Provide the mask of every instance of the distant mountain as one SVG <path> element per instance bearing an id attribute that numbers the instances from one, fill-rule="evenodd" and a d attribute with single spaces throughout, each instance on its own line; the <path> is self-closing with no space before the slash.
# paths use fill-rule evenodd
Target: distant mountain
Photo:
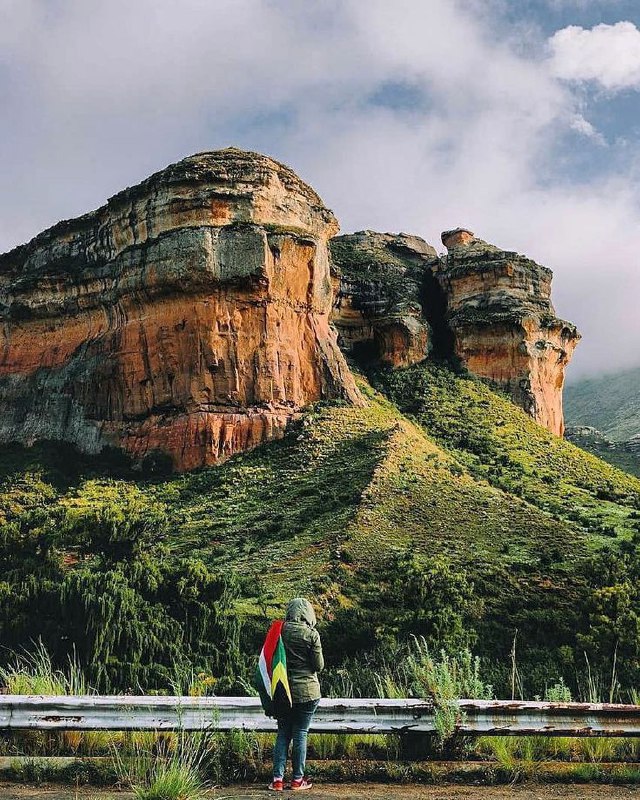
<path id="1" fill-rule="evenodd" d="M 640 434 L 625 442 L 612 441 L 592 426 L 567 426 L 565 433 L 565 438 L 578 446 L 617 467 L 640 478 Z"/>
<path id="2" fill-rule="evenodd" d="M 566 386 L 564 396 L 564 406 L 566 426 L 589 426 L 595 428 L 612 441 L 627 442 L 640 433 L 640 367 L 608 375 L 581 380 Z"/>

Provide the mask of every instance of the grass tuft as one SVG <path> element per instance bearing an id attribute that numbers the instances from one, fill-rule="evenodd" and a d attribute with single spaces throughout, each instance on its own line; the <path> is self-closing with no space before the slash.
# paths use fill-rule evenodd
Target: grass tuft
<path id="1" fill-rule="evenodd" d="M 203 776 L 208 753 L 206 736 L 181 732 L 174 736 L 152 734 L 145 738 L 137 737 L 133 742 L 133 750 L 125 756 L 114 748 L 113 755 L 114 767 L 120 784 L 133 792 L 138 800 L 198 800 L 204 797 L 208 786 Z"/>

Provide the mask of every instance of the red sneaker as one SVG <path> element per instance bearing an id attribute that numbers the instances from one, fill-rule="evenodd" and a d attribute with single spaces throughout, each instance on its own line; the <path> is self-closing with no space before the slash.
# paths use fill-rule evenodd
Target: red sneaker
<path id="1" fill-rule="evenodd" d="M 295 791 L 300 790 L 307 790 L 312 788 L 313 784 L 305 779 L 307 778 L 301 777 L 303 778 L 292 780 L 291 785 L 291 790 Z"/>
<path id="2" fill-rule="evenodd" d="M 272 791 L 278 791 L 282 792 L 284 787 L 283 786 L 283 778 L 273 778 L 272 782 L 269 784 L 268 789 Z"/>

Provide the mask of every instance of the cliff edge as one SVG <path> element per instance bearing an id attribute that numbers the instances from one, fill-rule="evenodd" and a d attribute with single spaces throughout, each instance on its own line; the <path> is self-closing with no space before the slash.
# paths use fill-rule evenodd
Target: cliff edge
<path id="1" fill-rule="evenodd" d="M 442 233 L 442 241 L 449 252 L 438 264 L 434 273 L 447 296 L 447 321 L 453 335 L 455 353 L 473 374 L 491 381 L 507 391 L 514 401 L 542 425 L 561 437 L 564 431 L 562 399 L 565 371 L 580 336 L 574 325 L 557 317 L 551 301 L 552 271 L 513 251 L 507 251 L 481 240 L 465 228 Z"/>

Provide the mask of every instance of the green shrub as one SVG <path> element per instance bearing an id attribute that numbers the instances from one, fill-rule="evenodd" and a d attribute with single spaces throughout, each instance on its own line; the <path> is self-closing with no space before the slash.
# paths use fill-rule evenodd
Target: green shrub
<path id="1" fill-rule="evenodd" d="M 481 605 L 474 595 L 474 587 L 465 571 L 454 567 L 449 559 L 441 555 L 429 558 L 410 551 L 402 551 L 369 573 L 357 572 L 350 587 L 359 605 L 337 610 L 333 621 L 325 628 L 324 635 L 331 652 L 340 654 L 341 663 L 347 657 L 358 657 L 363 653 L 378 650 L 378 656 L 386 651 L 391 655 L 410 636 L 422 637 L 435 652 L 441 649 L 452 651 L 469 646 L 475 641 L 474 624 L 481 612 Z"/>
<path id="2" fill-rule="evenodd" d="M 24 641 L 39 640 L 46 646 L 47 664 L 40 658 L 46 650 L 37 651 L 29 668 L 41 667 L 40 679 L 57 672 L 53 665 L 65 665 L 70 656 L 82 668 L 91 684 L 102 691 L 169 689 L 177 669 L 203 671 L 215 678 L 218 691 L 229 689 L 246 668 L 240 649 L 241 619 L 232 611 L 240 592 L 233 572 L 216 573 L 196 558 L 172 555 L 166 540 L 169 523 L 165 508 L 132 490 L 120 497 L 103 497 L 86 506 L 52 516 L 27 514 L 25 519 L 0 527 L 0 557 L 9 567 L 0 586 L 0 634 L 6 647 L 17 649 Z M 73 569 L 63 568 L 63 547 L 73 555 Z M 11 551 L 16 544 L 19 555 Z"/>

